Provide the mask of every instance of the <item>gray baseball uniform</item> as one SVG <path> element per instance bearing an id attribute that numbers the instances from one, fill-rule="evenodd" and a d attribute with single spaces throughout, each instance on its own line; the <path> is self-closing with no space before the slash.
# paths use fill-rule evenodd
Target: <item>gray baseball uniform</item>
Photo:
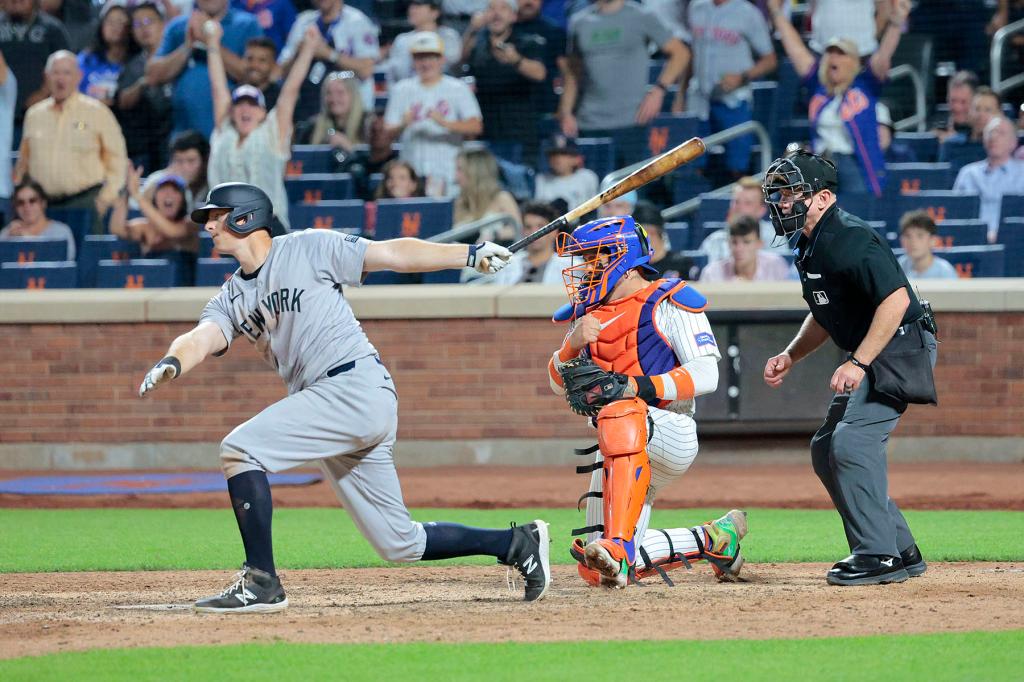
<path id="1" fill-rule="evenodd" d="M 392 380 L 347 303 L 341 286 L 360 284 L 368 240 L 325 230 L 308 230 L 274 238 L 265 264 L 249 277 L 237 270 L 205 308 L 199 321 L 217 324 L 229 344 L 242 335 L 249 339 L 288 385 L 289 395 L 234 429 L 222 442 L 221 459 L 227 478 L 252 469 L 275 472 L 318 461 L 344 507 L 381 556 L 390 561 L 416 561 L 422 556 L 426 539 L 422 524 L 413 522 L 404 504 L 391 453 L 397 432 L 397 394 Z"/>

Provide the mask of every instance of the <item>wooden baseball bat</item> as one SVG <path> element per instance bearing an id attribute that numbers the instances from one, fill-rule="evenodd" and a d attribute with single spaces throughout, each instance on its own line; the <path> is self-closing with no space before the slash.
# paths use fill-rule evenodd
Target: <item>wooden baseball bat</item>
<path id="1" fill-rule="evenodd" d="M 513 252 L 519 251 L 527 245 L 552 232 L 567 227 L 575 221 L 606 203 L 642 186 L 705 154 L 706 148 L 702 139 L 695 137 L 684 142 L 654 159 L 607 189 L 571 210 L 559 218 L 511 245 L 509 249 Z"/>

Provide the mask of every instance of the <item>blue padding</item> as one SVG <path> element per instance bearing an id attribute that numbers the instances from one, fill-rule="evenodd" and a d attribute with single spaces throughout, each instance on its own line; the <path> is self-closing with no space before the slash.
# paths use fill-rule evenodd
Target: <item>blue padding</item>
<path id="1" fill-rule="evenodd" d="M 0 262 L 11 263 L 20 263 L 64 261 L 68 258 L 68 244 L 66 240 L 41 237 L 15 237 L 0 241 Z"/>
<path id="2" fill-rule="evenodd" d="M 223 474 L 216 472 L 184 472 L 180 473 L 153 473 L 98 475 L 27 476 L 0 481 L 0 494 L 39 495 L 153 494 L 172 493 L 225 492 L 227 488 Z M 318 474 L 270 474 L 269 479 L 271 485 L 307 485 L 319 482 L 322 477 Z"/>
<path id="3" fill-rule="evenodd" d="M 378 240 L 383 240 L 401 237 L 411 237 L 426 238 L 447 230 L 452 227 L 453 205 L 451 200 L 419 198 L 415 199 L 385 199 L 377 202 L 376 228 L 374 238 Z"/>
<path id="4" fill-rule="evenodd" d="M 0 289 L 60 289 L 77 287 L 77 265 L 72 261 L 62 261 L 58 262 L 10 263 L 0 264 Z"/>
<path id="5" fill-rule="evenodd" d="M 707 304 L 707 298 L 689 284 L 671 295 L 673 302 L 680 306 L 695 310 L 702 310 Z"/>

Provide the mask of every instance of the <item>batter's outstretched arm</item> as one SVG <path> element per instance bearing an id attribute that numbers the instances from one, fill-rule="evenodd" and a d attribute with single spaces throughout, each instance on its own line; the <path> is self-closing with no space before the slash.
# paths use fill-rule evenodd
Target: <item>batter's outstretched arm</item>
<path id="1" fill-rule="evenodd" d="M 499 245 L 489 242 L 476 245 L 450 244 L 440 244 L 412 238 L 396 239 L 369 243 L 365 253 L 363 267 L 365 272 L 388 270 L 401 273 L 429 272 L 446 269 L 457 269 L 465 267 L 473 267 L 481 272 L 493 273 L 503 268 L 511 257 L 511 252 Z"/>
<path id="2" fill-rule="evenodd" d="M 221 329 L 213 322 L 202 322 L 190 331 L 176 338 L 170 345 L 165 355 L 147 374 L 140 387 L 139 393 L 142 398 L 159 385 L 167 382 L 189 371 L 211 355 L 225 349 L 228 344 Z"/>

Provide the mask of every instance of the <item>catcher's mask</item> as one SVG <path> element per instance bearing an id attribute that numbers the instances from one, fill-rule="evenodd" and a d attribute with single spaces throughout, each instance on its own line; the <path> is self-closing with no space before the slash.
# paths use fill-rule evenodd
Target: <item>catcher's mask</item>
<path id="1" fill-rule="evenodd" d="M 207 222 L 210 211 L 214 209 L 231 209 L 225 224 L 233 232 L 240 235 L 246 235 L 260 229 L 264 229 L 272 233 L 273 206 L 269 198 L 260 188 L 250 184 L 238 182 L 230 182 L 217 185 L 210 190 L 204 205 L 192 210 L 190 218 L 201 226 Z"/>
<path id="2" fill-rule="evenodd" d="M 823 189 L 835 190 L 838 184 L 836 166 L 829 160 L 802 150 L 798 150 L 791 154 L 775 160 L 766 171 L 762 191 L 777 235 L 787 238 L 804 228 L 808 209 L 807 200 Z"/>
<path id="3" fill-rule="evenodd" d="M 566 310 L 556 313 L 556 318 L 571 319 L 578 317 L 605 301 L 621 278 L 631 269 L 638 267 L 657 273 L 649 264 L 652 253 L 646 232 L 631 216 L 617 216 L 594 220 L 579 227 L 571 233 L 561 233 L 556 243 L 559 256 L 572 258 L 572 265 L 562 271 L 570 303 Z"/>

